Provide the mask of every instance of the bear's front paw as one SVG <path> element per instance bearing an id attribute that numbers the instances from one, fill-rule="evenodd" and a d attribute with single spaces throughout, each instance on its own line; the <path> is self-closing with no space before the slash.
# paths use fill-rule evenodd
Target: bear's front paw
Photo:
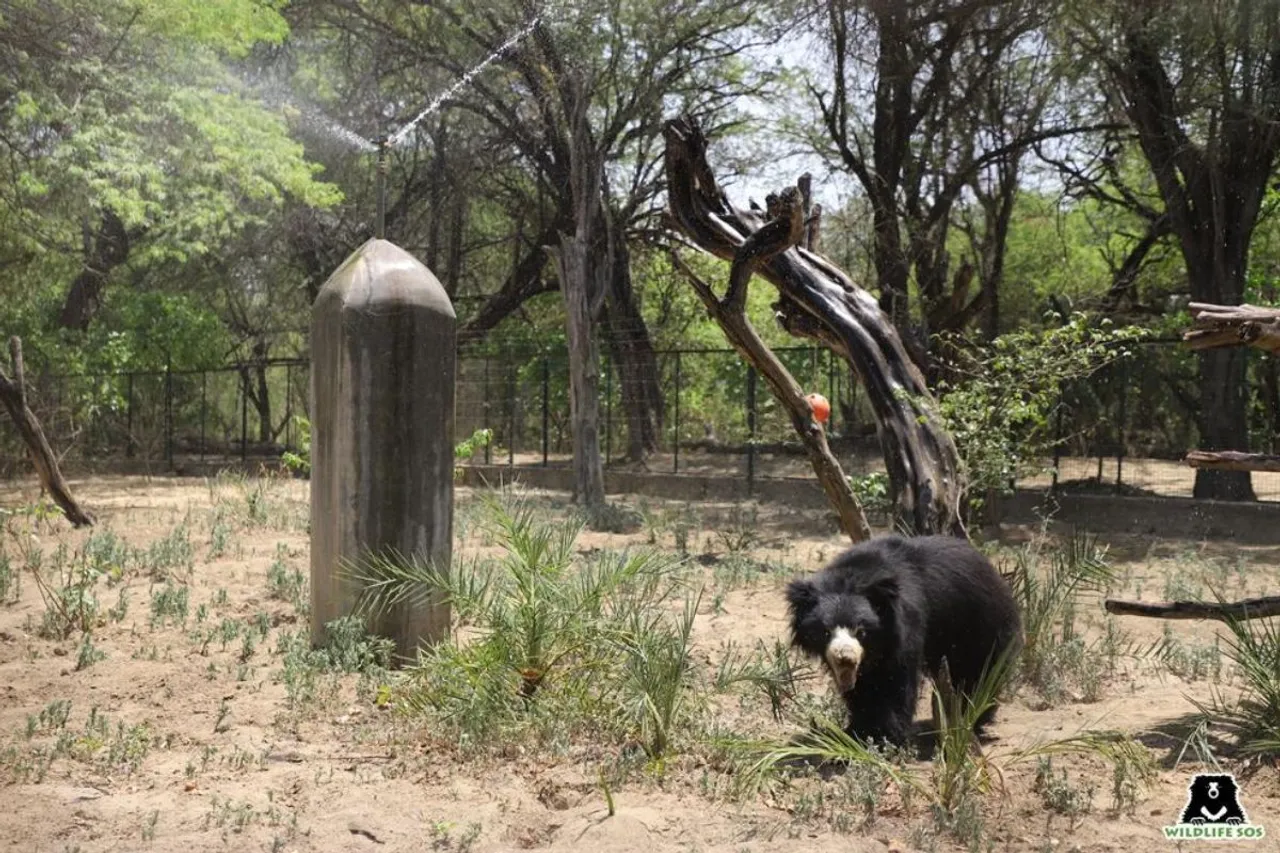
<path id="1" fill-rule="evenodd" d="M 1189 822 L 1194 825 L 1201 825 L 1207 822 L 1204 817 L 1198 816 L 1194 816 Z"/>
<path id="2" fill-rule="evenodd" d="M 1241 825 L 1244 821 L 1238 817 L 1231 817 L 1226 820 L 1226 824 L 1233 825 Z"/>

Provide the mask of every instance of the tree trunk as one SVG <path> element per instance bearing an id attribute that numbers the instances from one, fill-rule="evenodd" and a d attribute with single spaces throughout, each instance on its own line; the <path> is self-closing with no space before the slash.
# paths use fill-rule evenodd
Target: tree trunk
<path id="1" fill-rule="evenodd" d="M 10 350 L 14 373 L 12 380 L 0 369 L 0 398 L 27 446 L 35 468 L 43 486 L 75 527 L 92 526 L 95 518 L 80 507 L 72 496 L 58 465 L 57 459 L 38 420 L 27 404 L 21 342 L 17 336 L 10 339 Z"/>
<path id="2" fill-rule="evenodd" d="M 594 248 L 589 238 L 576 234 L 562 237 L 556 258 L 565 306 L 570 388 L 570 412 L 575 474 L 574 499 L 589 509 L 599 507 L 605 503 L 599 420 L 599 355 L 594 330 L 593 295 L 602 289 L 598 267 L 593 262 Z"/>
<path id="3" fill-rule="evenodd" d="M 560 231 L 553 226 L 540 234 L 537 240 L 520 258 L 503 284 L 458 331 L 458 343 L 460 348 L 480 340 L 503 320 L 518 309 L 530 298 L 556 290 L 556 279 L 544 278 L 543 271 L 550 257 L 547 249 L 560 241 Z"/>
<path id="4" fill-rule="evenodd" d="M 127 260 L 130 249 L 130 239 L 123 223 L 113 211 L 107 209 L 102 212 L 100 225 L 90 234 L 87 225 L 84 235 L 83 267 L 69 289 L 59 316 L 59 326 L 70 329 L 85 331 L 101 305 L 103 291 L 112 271 Z"/>
<path id="5" fill-rule="evenodd" d="M 605 506 L 605 497 L 599 423 L 599 356 L 594 329 L 604 301 L 610 269 L 608 233 L 602 201 L 604 162 L 593 145 L 588 120 L 589 99 L 583 95 L 579 81 L 566 82 L 572 88 L 569 143 L 570 187 L 573 203 L 573 234 L 561 234 L 556 259 L 565 307 L 570 387 L 570 412 L 575 474 L 574 498 L 590 511 Z"/>
<path id="6" fill-rule="evenodd" d="M 664 410 L 656 355 L 632 286 L 629 251 L 622 228 L 614 222 L 609 230 L 611 266 L 606 306 L 606 316 L 609 348 L 618 372 L 621 402 L 628 426 L 628 447 L 626 457 L 627 462 L 640 462 L 657 450 L 662 429 Z"/>
<path id="7" fill-rule="evenodd" d="M 269 348 L 265 341 L 258 340 L 252 348 L 254 363 L 240 367 L 242 386 L 247 391 L 250 403 L 253 405 L 258 422 L 259 443 L 265 445 L 272 443 L 274 434 L 271 404 L 266 372 Z"/>
<path id="8" fill-rule="evenodd" d="M 762 260 L 755 271 L 778 288 L 781 298 L 775 305 L 784 328 L 796 335 L 815 338 L 846 359 L 856 373 L 875 412 L 884 459 L 894 493 L 897 521 L 915 533 L 963 533 L 961 503 L 964 487 L 957 451 L 937 412 L 936 403 L 892 323 L 873 298 L 825 258 L 797 246 Z M 738 260 L 738 249 L 764 225 L 756 214 L 733 207 L 718 186 L 706 160 L 706 140 L 695 121 L 684 117 L 666 124 L 666 165 L 670 213 L 677 227 L 702 249 L 727 260 Z"/>
<path id="9" fill-rule="evenodd" d="M 1247 352 L 1239 348 L 1202 351 L 1199 355 L 1199 373 L 1201 397 L 1199 450 L 1210 451 L 1245 450 L 1249 445 L 1246 412 L 1247 392 Z M 1255 501 L 1250 472 L 1202 468 L 1197 470 L 1193 494 L 1194 498 L 1241 501 Z"/>

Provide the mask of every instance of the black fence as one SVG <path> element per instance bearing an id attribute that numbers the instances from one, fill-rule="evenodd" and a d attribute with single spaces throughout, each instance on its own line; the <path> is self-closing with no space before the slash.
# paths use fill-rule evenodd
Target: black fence
<path id="1" fill-rule="evenodd" d="M 308 409 L 309 367 L 302 359 L 192 371 L 140 371 L 106 375 L 28 376 L 31 404 L 67 468 L 131 461 L 150 470 L 180 470 L 193 464 L 272 462 L 287 450 L 298 450 Z M 1066 392 L 1051 428 L 1062 441 L 1053 458 L 1045 458 L 1020 485 L 1190 496 L 1195 473 L 1180 461 L 1199 441 L 1194 412 L 1199 400 L 1195 355 L 1172 345 L 1147 345 Z M 658 449 L 643 462 L 648 471 L 761 478 L 813 476 L 785 413 L 755 374 L 732 349 L 665 349 L 654 354 L 662 404 L 655 437 Z M 525 351 L 459 356 L 455 432 L 460 441 L 480 429 L 492 430 L 493 439 L 472 461 L 513 466 L 557 466 L 572 462 L 566 353 Z M 858 475 L 883 470 L 872 412 L 860 388 L 830 351 L 815 347 L 789 347 L 775 351 L 805 390 L 826 395 L 832 407 L 827 434 L 847 473 Z M 1235 449 L 1275 453 L 1280 442 L 1280 398 L 1276 360 L 1250 351 L 1249 447 Z M 629 410 L 640 392 L 623 381 L 606 353 L 600 366 L 601 440 L 606 466 L 628 465 Z M 0 429 L 0 476 L 26 470 L 25 454 L 11 430 Z M 1252 482 L 1260 500 L 1280 500 L 1280 474 L 1254 473 Z"/>

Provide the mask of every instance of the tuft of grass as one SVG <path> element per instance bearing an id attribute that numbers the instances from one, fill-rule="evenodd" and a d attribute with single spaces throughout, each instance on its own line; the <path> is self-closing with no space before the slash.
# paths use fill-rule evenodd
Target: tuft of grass
<path id="1" fill-rule="evenodd" d="M 1233 700 L 1226 697 L 1218 690 L 1213 690 L 1209 701 L 1193 701 L 1205 719 L 1225 728 L 1236 736 L 1242 750 L 1247 755 L 1270 756 L 1280 755 L 1280 628 L 1271 620 L 1245 620 L 1230 618 L 1225 621 L 1229 634 L 1224 640 L 1224 654 L 1235 666 L 1242 682 L 1238 697 Z"/>
<path id="2" fill-rule="evenodd" d="M 186 520 L 177 525 L 165 536 L 151 543 L 146 552 L 137 556 L 141 566 L 155 581 L 166 580 L 176 573 L 180 573 L 189 577 L 194 567 L 195 554 Z"/>
<path id="3" fill-rule="evenodd" d="M 174 585 L 167 581 L 161 589 L 152 591 L 150 603 L 150 626 L 153 630 L 168 623 L 180 626 L 185 625 L 188 616 L 189 588 L 184 585 Z"/>
<path id="4" fill-rule="evenodd" d="M 1171 626 L 1166 623 L 1160 640 L 1155 643 L 1148 653 L 1158 659 L 1169 672 L 1187 681 L 1208 680 L 1216 682 L 1220 680 L 1223 668 L 1223 656 L 1220 642 L 1217 638 L 1211 643 L 1203 643 L 1183 640 L 1176 635 Z"/>
<path id="5" fill-rule="evenodd" d="M 16 601 L 20 595 L 21 573 L 14 569 L 8 554 L 0 546 L 0 604 Z"/>
<path id="6" fill-rule="evenodd" d="M 1042 756 L 1037 761 L 1036 775 L 1032 790 L 1039 794 L 1045 807 L 1055 813 L 1068 817 L 1073 826 L 1078 818 L 1092 811 L 1096 785 L 1088 780 L 1077 783 L 1073 782 L 1065 769 L 1060 768 L 1055 772 L 1052 756 Z"/>
<path id="7" fill-rule="evenodd" d="M 310 607 L 307 589 L 307 579 L 299 569 L 290 567 L 285 561 L 279 548 L 276 557 L 268 568 L 267 575 L 268 598 L 289 603 L 300 613 L 306 613 Z"/>
<path id="8" fill-rule="evenodd" d="M 712 684 L 717 691 L 725 691 L 736 685 L 747 684 L 763 692 L 769 702 L 771 714 L 776 721 L 781 721 L 784 705 L 795 700 L 798 692 L 798 677 L 788 645 L 783 640 L 775 640 L 774 645 L 770 648 L 759 642 L 752 654 L 745 654 L 731 643 L 725 646 Z"/>
<path id="9" fill-rule="evenodd" d="M 82 636 L 77 652 L 76 671 L 81 671 L 105 659 L 107 655 L 94 645 L 91 632 L 85 632 Z"/>
<path id="10" fill-rule="evenodd" d="M 593 531 L 620 534 L 632 533 L 642 528 L 646 521 L 641 512 L 623 503 L 606 503 L 585 512 L 583 518 L 585 527 Z"/>
<path id="11" fill-rule="evenodd" d="M 980 803 L 982 795 L 1003 785 L 1004 771 L 1022 764 L 1069 754 L 1102 759 L 1110 764 L 1115 778 L 1123 781 L 1123 794 L 1131 802 L 1138 786 L 1149 782 L 1155 775 L 1150 753 L 1139 743 L 1119 733 L 1087 731 L 1074 736 L 1001 753 L 982 749 L 972 725 L 992 704 L 1016 671 L 1016 662 L 1007 654 L 994 661 L 971 697 L 965 698 L 949 689 L 945 676 L 934 689 L 936 749 L 927 767 L 905 764 L 886 753 L 854 738 L 825 716 L 800 741 L 787 744 L 745 743 L 729 747 L 745 762 L 741 776 L 747 792 L 754 794 L 794 775 L 794 767 L 835 766 L 873 774 L 897 788 L 905 801 L 919 798 L 928 805 L 936 828 L 969 847 L 980 846 L 985 837 Z"/>
<path id="12" fill-rule="evenodd" d="M 1054 545 L 1047 535 L 1041 535 L 1015 553 L 1014 565 L 1009 578 L 1022 615 L 1025 640 L 1021 658 L 1021 680 L 1051 702 L 1059 701 L 1066 694 L 1068 678 L 1073 678 L 1082 695 L 1096 699 L 1100 690 L 1101 674 L 1097 669 L 1108 661 L 1112 664 L 1124 643 L 1113 627 L 1106 642 L 1110 656 L 1095 654 L 1075 632 L 1076 607 L 1082 595 L 1101 592 L 1114 580 L 1115 572 L 1107 557 L 1106 548 L 1086 534 L 1076 533 L 1059 545 Z"/>
<path id="13" fill-rule="evenodd" d="M 359 604 L 361 613 L 378 613 L 403 602 L 448 601 L 457 627 L 469 629 L 465 643 L 456 635 L 423 651 L 393 691 L 391 700 L 414 713 L 435 719 L 441 731 L 453 732 L 461 746 L 477 746 L 499 731 L 502 739 L 533 737 L 547 743 L 562 743 L 575 732 L 609 733 L 638 742 L 653 760 L 667 753 L 681 726 L 692 716 L 690 640 L 696 596 L 681 596 L 687 577 L 683 562 L 653 551 L 599 551 L 580 557 L 575 545 L 585 521 L 571 516 L 549 521 L 525 494 L 509 491 L 481 496 L 487 512 L 480 523 L 503 552 L 502 557 L 461 562 L 446 572 L 422 560 L 395 555 L 372 556 L 346 569 L 366 593 Z M 671 613 L 683 598 L 683 616 Z"/>

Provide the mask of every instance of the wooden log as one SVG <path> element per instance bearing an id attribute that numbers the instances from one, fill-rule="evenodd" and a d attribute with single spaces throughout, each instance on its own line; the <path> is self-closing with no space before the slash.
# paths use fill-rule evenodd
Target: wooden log
<path id="1" fill-rule="evenodd" d="M 710 287 L 672 250 L 672 262 L 686 277 L 731 344 L 764 378 L 774 396 L 788 412 L 794 429 L 800 438 L 823 490 L 836 513 L 842 530 L 856 544 L 870 537 L 871 531 L 863 508 L 827 442 L 825 431 L 814 417 L 812 408 L 803 391 L 783 364 L 761 339 L 745 314 L 747 287 L 751 269 L 760 261 L 790 247 L 799 236 L 793 224 L 804 219 L 798 207 L 798 196 L 788 195 L 788 202 L 779 214 L 788 220 L 776 228 L 766 227 L 759 230 L 742 245 L 731 269 L 730 281 L 739 285 L 736 293 L 731 283 L 730 291 L 723 300 L 718 299 Z M 764 239 L 772 239 L 771 245 L 760 249 L 759 242 Z"/>
<path id="2" fill-rule="evenodd" d="M 774 306 L 783 327 L 793 334 L 815 338 L 847 360 L 867 394 L 877 420 L 882 451 L 894 494 L 896 521 L 916 533 L 964 533 L 961 507 L 964 485 L 958 452 L 938 413 L 935 400 L 893 325 L 872 296 L 822 255 L 794 244 L 789 248 L 759 259 L 752 269 L 778 289 L 781 298 Z M 719 188 L 706 159 L 707 141 L 695 120 L 684 117 L 665 124 L 669 220 L 700 249 L 733 262 L 758 230 L 778 224 L 775 216 L 766 221 L 752 211 L 735 208 Z M 739 297 L 733 279 L 726 300 Z"/>
<path id="3" fill-rule="evenodd" d="M 1200 350 L 1243 345 L 1248 345 L 1273 353 L 1280 353 L 1280 310 L 1249 305 L 1227 306 L 1202 303 L 1190 303 L 1189 309 L 1195 323 L 1193 329 L 1184 332 L 1183 340 L 1190 348 Z"/>
<path id="4" fill-rule="evenodd" d="M 1249 453 L 1234 451 L 1206 451 L 1194 450 L 1187 453 L 1184 460 L 1190 467 L 1197 468 L 1221 470 L 1280 472 L 1280 455 Z"/>
<path id="5" fill-rule="evenodd" d="M 1149 603 L 1107 599 L 1104 603 L 1106 612 L 1116 615 L 1124 615 L 1166 619 L 1201 620 L 1209 619 L 1221 621 L 1246 620 L 1271 617 L 1280 615 L 1280 596 L 1269 596 L 1233 602 L 1216 603 L 1193 601 L 1182 601 Z"/>
<path id="6" fill-rule="evenodd" d="M 14 335 L 9 343 L 14 375 L 11 380 L 0 368 L 0 398 L 28 449 L 34 466 L 43 486 L 74 527 L 93 526 L 95 518 L 82 508 L 74 498 L 61 472 L 55 455 L 38 420 L 29 407 L 27 401 L 21 339 Z"/>

